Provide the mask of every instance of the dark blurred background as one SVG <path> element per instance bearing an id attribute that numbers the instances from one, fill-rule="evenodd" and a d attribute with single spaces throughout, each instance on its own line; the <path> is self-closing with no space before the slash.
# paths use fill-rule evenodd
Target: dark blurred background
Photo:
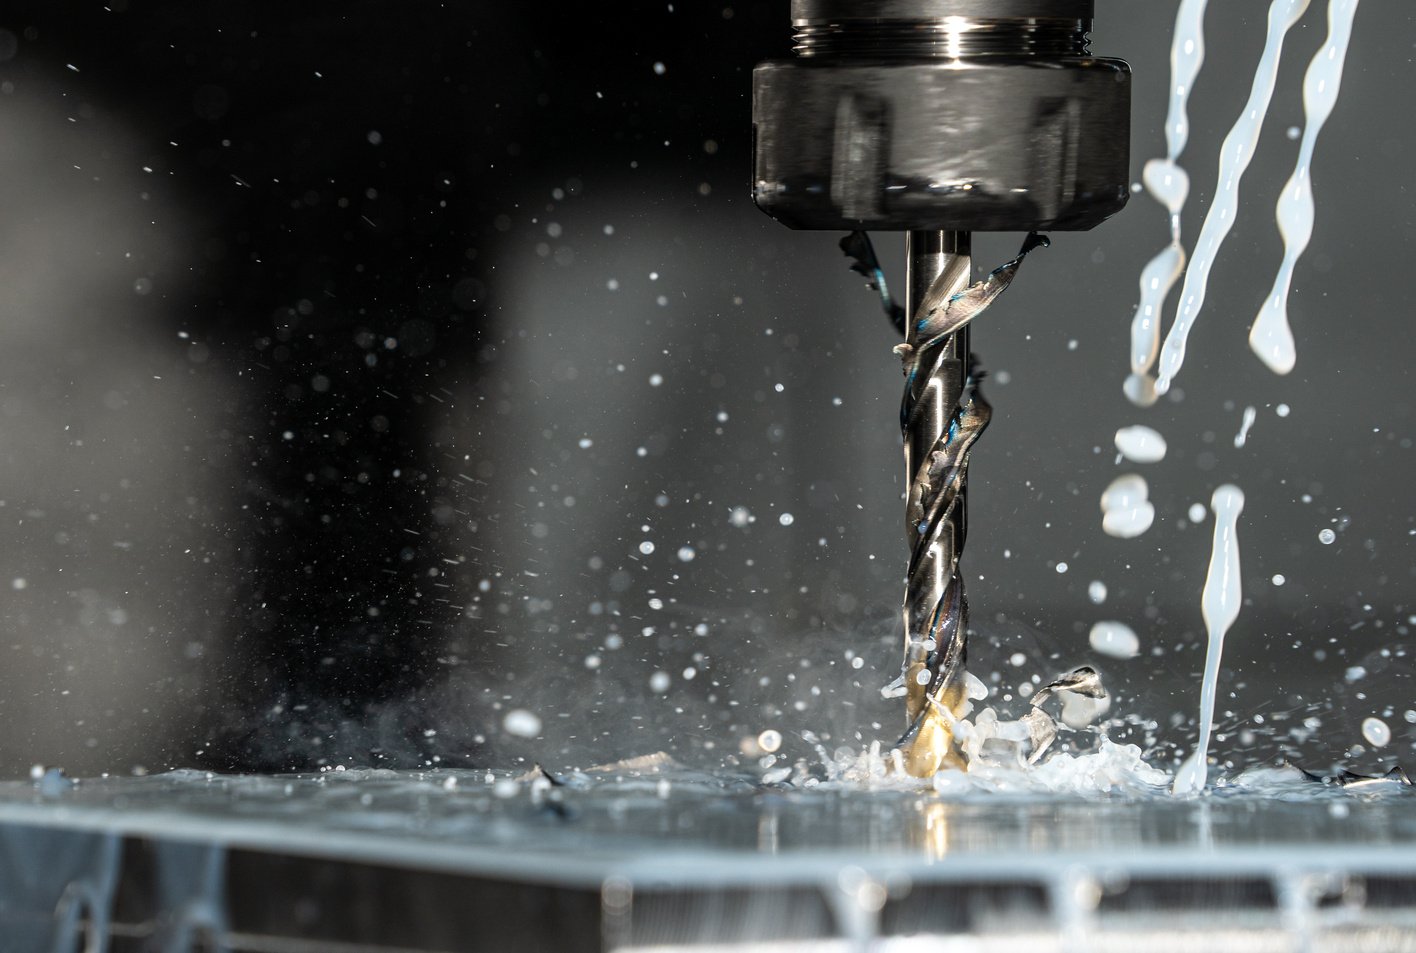
<path id="1" fill-rule="evenodd" d="M 898 712 L 877 693 L 897 665 L 894 607 L 899 595 L 897 369 L 889 328 L 826 234 L 787 233 L 750 204 L 750 68 L 789 49 L 788 4 L 205 3 L 45 0 L 0 11 L 0 310 L 10 341 L 0 356 L 0 611 L 0 774 L 56 762 L 77 773 L 194 766 L 223 770 L 600 760 L 667 748 L 686 761 L 716 763 L 764 727 L 807 728 L 845 745 L 890 735 Z M 1315 177 L 1320 222 L 1294 287 L 1299 369 L 1275 379 L 1243 345 L 1280 253 L 1271 209 L 1295 156 L 1303 71 L 1326 30 L 1317 5 L 1292 36 L 1243 207 L 1173 399 L 1145 413 L 1124 403 L 1125 341 L 1140 267 L 1165 242 L 1164 212 L 1143 195 L 1096 233 L 1057 236 L 975 334 L 998 417 L 975 458 L 969 557 L 980 672 L 998 685 L 1088 659 L 1091 622 L 1120 618 L 1141 634 L 1142 659 L 1104 662 L 1128 708 L 1184 739 L 1204 650 L 1198 603 L 1210 536 L 1186 511 L 1227 479 L 1244 485 L 1245 613 L 1230 640 L 1222 723 L 1257 758 L 1318 742 L 1341 755 L 1367 713 L 1389 717 L 1404 750 L 1410 674 L 1399 653 L 1413 599 L 1412 406 L 1405 271 L 1415 227 L 1408 179 L 1416 132 L 1392 113 L 1412 95 L 1411 12 L 1377 4 L 1362 9 L 1339 105 L 1320 142 Z M 1267 5 L 1246 1 L 1210 11 L 1208 60 L 1192 104 L 1190 239 L 1213 186 L 1216 149 L 1248 90 Z M 1136 71 L 1133 168 L 1160 152 L 1173 5 L 1099 2 L 1093 50 L 1130 59 Z M 1162 427 L 1173 449 L 1165 464 L 1148 468 L 1158 525 L 1135 542 L 1102 536 L 1096 499 L 1117 471 L 1110 434 L 1132 421 Z M 981 267 L 1012 255 L 1018 235 L 977 239 Z M 1231 442 L 1247 405 L 1259 418 L 1243 451 Z M 898 243 L 879 237 L 895 275 Z M 1329 730 L 1300 727 L 1316 711 Z"/>

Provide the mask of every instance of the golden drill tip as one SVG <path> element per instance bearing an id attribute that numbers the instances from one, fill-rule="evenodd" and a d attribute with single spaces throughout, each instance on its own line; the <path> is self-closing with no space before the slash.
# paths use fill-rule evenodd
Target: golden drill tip
<path id="1" fill-rule="evenodd" d="M 904 768 L 910 776 L 918 778 L 931 778 L 940 770 L 951 769 L 966 770 L 967 763 L 954 740 L 952 731 L 940 713 L 931 711 L 925 718 L 914 738 L 906 747 L 904 755 Z"/>
<path id="2" fill-rule="evenodd" d="M 929 778 L 943 769 L 967 770 L 967 761 L 955 740 L 952 726 L 962 714 L 966 700 L 961 678 L 946 686 L 932 702 L 927 696 L 924 687 L 916 679 L 917 672 L 926 670 L 923 662 L 912 665 L 907 673 L 907 711 L 913 724 L 919 725 L 902 745 L 905 771 L 912 777 Z"/>

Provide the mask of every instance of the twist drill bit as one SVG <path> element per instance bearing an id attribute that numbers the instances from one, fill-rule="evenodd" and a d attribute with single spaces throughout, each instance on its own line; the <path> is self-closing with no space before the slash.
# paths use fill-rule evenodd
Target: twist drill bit
<path id="1" fill-rule="evenodd" d="M 951 722 L 964 703 L 963 668 L 966 661 L 967 604 L 958 564 L 966 537 L 964 494 L 970 450 L 991 418 L 991 408 L 978 391 L 977 378 L 969 352 L 967 320 L 955 321 L 962 311 L 949 305 L 961 300 L 971 276 L 970 240 L 967 233 L 911 232 L 907 234 L 907 341 L 894 349 L 901 358 L 906 382 L 900 412 L 906 476 L 906 538 L 910 553 L 903 610 L 905 642 L 902 675 L 905 690 L 907 732 L 898 745 L 904 752 L 906 771 L 917 777 L 929 777 L 941 767 L 964 767 L 963 759 L 952 742 Z"/>
<path id="2" fill-rule="evenodd" d="M 929 777 L 941 768 L 966 766 L 954 740 L 953 723 L 965 703 L 964 670 L 966 659 L 968 611 L 960 562 L 966 536 L 964 498 L 971 450 L 991 419 L 991 408 L 980 392 L 982 374 L 968 348 L 968 326 L 1011 282 L 1027 253 L 1049 240 L 1030 233 L 1018 255 L 979 282 L 969 286 L 971 262 L 967 234 L 911 232 L 908 237 L 910 303 L 903 312 L 913 316 L 905 329 L 906 341 L 894 349 L 902 359 L 906 383 L 900 415 L 907 474 L 906 537 L 911 552 L 904 603 L 905 653 L 899 686 L 906 698 L 907 729 L 896 746 L 903 751 L 906 771 L 917 777 Z M 855 233 L 840 244 L 856 260 L 853 269 L 870 277 L 886 304 L 886 314 L 895 318 L 881 270 L 863 233 Z"/>
<path id="3" fill-rule="evenodd" d="M 887 314 L 901 331 L 907 387 L 902 413 L 908 484 L 907 534 L 912 553 L 905 602 L 906 662 L 897 693 L 907 697 L 908 729 L 900 743 L 912 774 L 926 775 L 960 760 L 949 725 L 962 705 L 966 605 L 958 562 L 964 536 L 964 496 L 968 455 L 989 416 L 969 354 L 966 325 L 1011 281 L 1017 260 L 970 287 L 969 232 L 978 231 L 1088 230 L 1124 206 L 1129 195 L 1130 69 L 1124 61 L 1093 55 L 1089 47 L 1095 0 L 791 0 L 794 57 L 760 63 L 753 73 L 753 198 L 759 208 L 790 228 L 852 231 L 842 246 L 879 292 Z M 907 308 L 894 305 L 863 229 L 907 232 L 910 252 Z"/>

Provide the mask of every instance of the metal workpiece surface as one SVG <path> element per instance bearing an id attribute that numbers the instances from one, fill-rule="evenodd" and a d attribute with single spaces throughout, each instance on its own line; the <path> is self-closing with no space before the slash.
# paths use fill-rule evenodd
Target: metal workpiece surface
<path id="1" fill-rule="evenodd" d="M 61 795 L 45 797 L 25 782 L 0 785 L 0 823 L 83 829 L 405 863 L 574 884 L 619 871 L 686 883 L 700 879 L 747 884 L 777 877 L 805 877 L 832 860 L 951 879 L 970 875 L 959 869 L 925 873 L 946 856 L 975 871 L 1013 865 L 1044 871 L 1061 863 L 1149 871 L 1213 868 L 1258 870 L 1277 862 L 1320 867 L 1336 864 L 1416 869 L 1416 796 L 1406 789 L 1374 794 L 1310 784 L 1301 796 L 1266 796 L 1225 788 L 1201 798 L 1009 795 L 944 798 L 929 788 L 765 785 L 748 776 L 718 776 L 669 767 L 598 777 L 592 783 L 547 787 L 527 778 L 481 772 L 354 770 L 310 776 L 226 776 L 187 771 L 149 777 L 86 780 Z"/>
<path id="2" fill-rule="evenodd" d="M 1081 933 L 1104 947 L 1181 928 L 1192 941 L 1233 933 L 1281 950 L 1339 927 L 1350 949 L 1392 949 L 1354 942 L 1362 929 L 1387 937 L 1416 925 L 1416 800 L 1404 789 L 1379 794 L 1313 785 L 1276 797 L 1231 790 L 1192 800 L 1009 796 L 946 801 L 930 790 L 765 786 L 749 777 L 700 774 L 662 763 L 648 770 L 582 775 L 553 787 L 545 779 L 466 771 L 351 771 L 299 777 L 224 777 L 188 772 L 155 777 L 93 780 L 44 796 L 28 783 L 0 785 L 0 925 L 49 942 L 57 930 L 103 928 L 117 949 L 182 949 L 181 937 L 206 935 L 233 950 L 348 950 L 508 949 L 507 943 L 558 944 L 563 949 L 695 948 L 700 943 L 859 941 L 869 937 L 970 936 L 989 950 L 1030 935 L 1057 949 L 1057 937 Z"/>

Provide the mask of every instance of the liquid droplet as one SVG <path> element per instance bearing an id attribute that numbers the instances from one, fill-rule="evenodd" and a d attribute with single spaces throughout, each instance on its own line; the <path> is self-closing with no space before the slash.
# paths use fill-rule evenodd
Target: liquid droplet
<path id="1" fill-rule="evenodd" d="M 1132 658 L 1139 654 L 1140 648 L 1139 640 L 1133 629 L 1123 623 L 1114 621 L 1102 621 L 1093 625 L 1089 634 L 1089 642 L 1092 648 L 1099 653 L 1115 658 L 1126 659 Z"/>
<path id="2" fill-rule="evenodd" d="M 1234 439 L 1234 444 L 1235 448 L 1242 448 L 1246 445 L 1250 430 L 1256 419 L 1256 409 L 1252 406 L 1247 406 L 1243 412 L 1241 427 Z"/>
<path id="3" fill-rule="evenodd" d="M 1138 407 L 1144 408 L 1152 406 L 1157 402 L 1159 396 L 1155 390 L 1155 378 L 1148 374 L 1133 374 L 1128 375 L 1123 385 L 1123 392 L 1130 402 Z"/>
<path id="4" fill-rule="evenodd" d="M 1104 492 L 1101 499 L 1101 506 L 1103 513 L 1103 530 L 1109 535 L 1120 538 L 1133 538 L 1141 535 L 1152 526 L 1155 514 L 1154 507 L 1148 500 L 1148 487 L 1145 479 L 1133 473 L 1115 479 Z"/>
<path id="5" fill-rule="evenodd" d="M 536 738 L 542 731 L 542 722 L 539 716 L 525 709 L 513 709 L 507 713 L 503 720 L 503 728 L 509 734 L 524 738 Z"/>
<path id="6" fill-rule="evenodd" d="M 1151 427 L 1135 425 L 1119 429 L 1115 435 L 1114 442 L 1118 452 L 1128 460 L 1138 463 L 1154 463 L 1163 460 L 1167 452 L 1167 445 L 1162 435 Z"/>
<path id="7" fill-rule="evenodd" d="M 1390 728 L 1383 720 L 1375 717 L 1369 717 L 1362 722 L 1362 733 L 1367 742 L 1374 747 L 1383 747 L 1391 742 L 1392 734 Z"/>

